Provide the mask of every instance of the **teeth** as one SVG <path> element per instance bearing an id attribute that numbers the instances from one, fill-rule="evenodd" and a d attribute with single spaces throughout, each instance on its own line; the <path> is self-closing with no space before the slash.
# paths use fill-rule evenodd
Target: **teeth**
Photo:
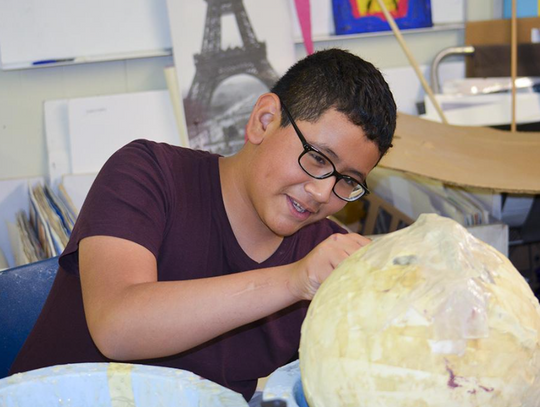
<path id="1" fill-rule="evenodd" d="M 298 212 L 303 213 L 307 210 L 305 209 L 296 202 L 297 201 L 292 200 L 292 202 L 294 206 Z"/>

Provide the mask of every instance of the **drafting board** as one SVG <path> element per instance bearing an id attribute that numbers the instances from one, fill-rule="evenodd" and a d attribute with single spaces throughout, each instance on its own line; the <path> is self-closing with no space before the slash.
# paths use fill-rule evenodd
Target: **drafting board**
<path id="1" fill-rule="evenodd" d="M 49 180 L 53 188 L 57 186 L 63 175 L 70 174 L 96 173 L 110 156 L 121 147 L 133 140 L 140 138 L 165 142 L 174 145 L 182 145 L 181 138 L 176 124 L 169 92 L 165 90 L 73 99 L 69 100 L 57 100 L 45 102 L 45 117 Z"/>

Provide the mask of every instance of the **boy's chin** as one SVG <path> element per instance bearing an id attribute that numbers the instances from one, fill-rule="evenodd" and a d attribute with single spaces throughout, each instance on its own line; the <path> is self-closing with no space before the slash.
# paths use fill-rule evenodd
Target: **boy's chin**
<path id="1" fill-rule="evenodd" d="M 309 219 L 304 222 L 300 223 L 281 224 L 270 226 L 270 228 L 275 235 L 282 237 L 287 237 L 293 235 L 306 226 L 313 223 L 319 219 Z"/>

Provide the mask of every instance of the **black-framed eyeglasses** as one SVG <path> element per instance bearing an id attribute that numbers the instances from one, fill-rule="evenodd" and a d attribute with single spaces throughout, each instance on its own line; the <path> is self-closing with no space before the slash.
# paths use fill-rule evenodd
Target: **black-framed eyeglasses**
<path id="1" fill-rule="evenodd" d="M 298 162 L 301 168 L 310 176 L 316 179 L 324 179 L 336 176 L 336 181 L 333 187 L 333 191 L 336 196 L 344 201 L 351 202 L 356 200 L 365 195 L 370 193 L 366 185 L 355 179 L 347 175 L 343 175 L 337 171 L 332 161 L 315 147 L 308 143 L 292 117 L 287 107 L 281 102 L 284 111 L 303 145 L 304 151 L 299 155 Z"/>

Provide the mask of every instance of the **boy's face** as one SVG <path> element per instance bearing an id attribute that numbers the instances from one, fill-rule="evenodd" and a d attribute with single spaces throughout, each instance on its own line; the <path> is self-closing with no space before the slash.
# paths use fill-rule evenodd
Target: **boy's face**
<path id="1" fill-rule="evenodd" d="M 278 127 L 279 119 L 268 126 L 264 139 L 258 147 L 257 158 L 254 163 L 254 177 L 258 180 L 252 184 L 251 198 L 258 214 L 263 223 L 277 235 L 286 236 L 293 234 L 301 228 L 333 214 L 343 208 L 346 202 L 337 197 L 332 191 L 336 181 L 335 177 L 320 180 L 311 177 L 299 166 L 298 159 L 304 148 L 294 128 L 290 125 L 285 128 Z M 377 163 L 380 155 L 377 145 L 366 138 L 361 128 L 351 123 L 345 115 L 332 109 L 324 113 L 317 122 L 295 121 L 307 142 L 327 156 L 334 164 L 338 172 L 365 183 L 367 175 Z"/>

